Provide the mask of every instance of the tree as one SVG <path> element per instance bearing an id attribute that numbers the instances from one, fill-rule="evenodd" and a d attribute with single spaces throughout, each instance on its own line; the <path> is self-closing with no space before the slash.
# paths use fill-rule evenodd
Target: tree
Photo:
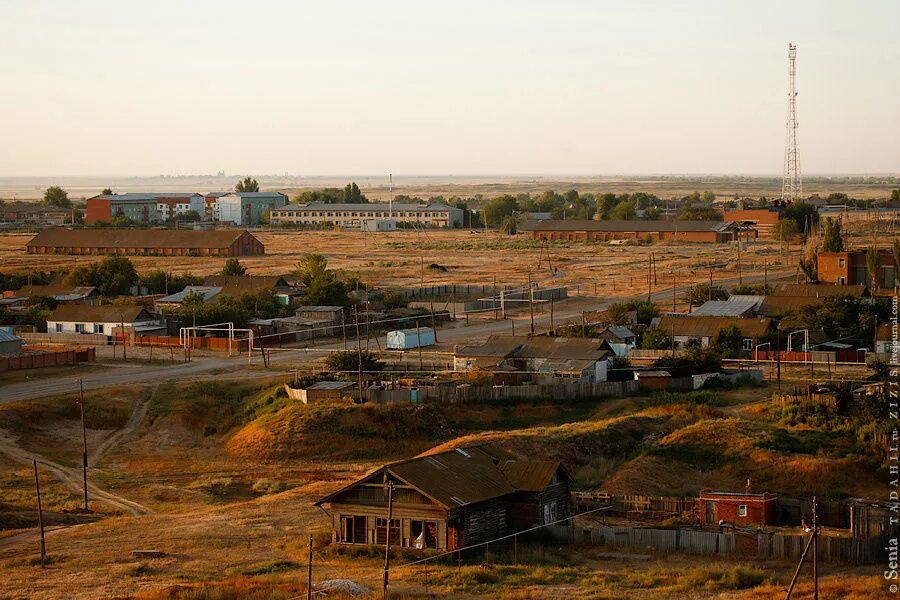
<path id="1" fill-rule="evenodd" d="M 361 369 L 364 372 L 373 372 L 382 370 L 383 366 L 381 362 L 377 360 L 377 355 L 368 351 L 346 350 L 348 351 L 339 351 L 330 353 L 325 359 L 325 363 L 330 370 L 342 372 L 356 372 Z"/>
<path id="2" fill-rule="evenodd" d="M 892 190 L 890 198 L 892 203 L 900 203 L 900 189 L 894 189 L 896 190 Z"/>
<path id="3" fill-rule="evenodd" d="M 785 209 L 784 214 L 785 218 L 793 219 L 797 225 L 799 231 L 803 233 L 809 233 L 809 228 L 815 225 L 819 222 L 819 214 L 817 208 L 811 203 L 801 201 L 790 205 Z"/>
<path id="4" fill-rule="evenodd" d="M 354 181 L 346 185 L 343 191 L 343 196 L 342 201 L 345 203 L 358 204 L 363 203 L 367 203 L 368 199 L 362 194 L 358 186 Z"/>
<path id="5" fill-rule="evenodd" d="M 658 350 L 671 348 L 672 341 L 669 335 L 661 329 L 657 328 L 650 328 L 645 331 L 642 337 L 641 348 L 644 349 Z"/>
<path id="6" fill-rule="evenodd" d="M 870 280 L 870 284 L 876 294 L 878 290 L 878 254 L 877 247 L 871 246 L 867 248 L 865 256 L 865 261 L 868 275 Z"/>
<path id="7" fill-rule="evenodd" d="M 813 253 L 799 260 L 798 266 L 800 270 L 804 275 L 808 282 L 813 283 L 818 282 L 817 255 Z"/>
<path id="8" fill-rule="evenodd" d="M 229 258 L 225 261 L 220 275 L 227 276 L 241 276 L 246 274 L 246 269 L 237 258 Z"/>
<path id="9" fill-rule="evenodd" d="M 895 272 L 895 281 L 900 277 L 900 239 L 894 239 L 892 245 L 892 250 Z"/>
<path id="10" fill-rule="evenodd" d="M 317 278 L 326 274 L 328 270 L 327 267 L 327 260 L 323 255 L 312 253 L 304 256 L 296 265 L 295 273 L 300 282 L 305 285 L 309 285 Z"/>
<path id="11" fill-rule="evenodd" d="M 508 195 L 504 195 L 492 199 L 485 204 L 482 210 L 486 224 L 491 227 L 499 227 L 502 223 L 504 218 L 510 216 L 518 210 L 518 201 L 514 196 Z"/>
<path id="12" fill-rule="evenodd" d="M 708 283 L 694 284 L 688 289 L 682 297 L 682 301 L 687 302 L 693 306 L 699 306 L 709 300 L 728 300 L 729 294 L 724 288 L 714 285 L 710 294 L 710 287 Z"/>
<path id="13" fill-rule="evenodd" d="M 71 202 L 68 197 L 67 192 L 62 188 L 58 186 L 50 186 L 45 191 L 43 198 L 43 202 L 48 205 L 63 208 L 71 208 Z"/>
<path id="14" fill-rule="evenodd" d="M 840 221 L 827 217 L 824 222 L 824 232 L 822 249 L 826 252 L 840 252 L 844 250 L 844 244 L 842 236 L 842 227 Z"/>
<path id="15" fill-rule="evenodd" d="M 382 301 L 385 309 L 389 310 L 408 307 L 409 299 L 404 293 L 397 291 L 392 292 L 389 292 L 384 295 Z"/>
<path id="16" fill-rule="evenodd" d="M 255 179 L 248 176 L 246 177 L 235 185 L 234 190 L 236 192 L 259 192 L 259 184 Z"/>
<path id="17" fill-rule="evenodd" d="M 25 304 L 27 314 L 39 331 L 46 331 L 46 326 L 47 320 L 52 311 L 60 304 L 55 298 L 50 296 L 37 295 L 29 297 Z"/>
<path id="18" fill-rule="evenodd" d="M 132 286 L 136 285 L 138 277 L 133 265 L 127 257 L 109 256 L 98 262 L 77 267 L 67 274 L 63 281 L 68 285 L 79 286 L 95 286 L 100 295 L 108 297 L 130 293 Z"/>
<path id="19" fill-rule="evenodd" d="M 329 272 L 328 274 L 316 277 L 308 284 L 303 293 L 301 299 L 303 305 L 312 306 L 348 306 L 352 303 L 349 295 L 350 287 L 344 282 L 337 279 Z"/>
<path id="20" fill-rule="evenodd" d="M 723 220 L 723 213 L 720 211 L 710 206 L 686 206 L 678 213 L 677 220 L 704 221 L 719 221 Z"/>
<path id="21" fill-rule="evenodd" d="M 776 223 L 774 233 L 777 240 L 785 242 L 792 242 L 799 232 L 799 229 L 796 223 L 793 219 L 781 219 Z"/>
<path id="22" fill-rule="evenodd" d="M 637 218 L 637 213 L 634 204 L 631 202 L 626 200 L 622 200 L 613 208 L 609 215 L 610 220 L 633 220 Z"/>
<path id="23" fill-rule="evenodd" d="M 732 324 L 717 331 L 712 341 L 712 345 L 713 349 L 725 358 L 738 358 L 744 354 L 743 342 L 744 337 L 740 330 L 736 325 Z"/>
<path id="24" fill-rule="evenodd" d="M 176 216 L 176 219 L 182 221 L 197 221 L 201 220 L 200 214 L 195 210 L 190 209 L 179 215 Z"/>
<path id="25" fill-rule="evenodd" d="M 107 187 L 108 188 L 104 188 L 101 192 L 101 195 L 113 195 L 114 192 L 113 191 L 111 188 Z"/>

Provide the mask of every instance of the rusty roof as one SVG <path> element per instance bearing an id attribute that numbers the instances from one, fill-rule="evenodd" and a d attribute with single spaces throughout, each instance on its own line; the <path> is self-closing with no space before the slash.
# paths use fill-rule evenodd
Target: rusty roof
<path id="1" fill-rule="evenodd" d="M 290 287 L 282 276 L 274 275 L 213 275 L 205 278 L 203 285 L 206 286 L 223 287 L 233 291 L 247 291 L 265 289 Z"/>
<path id="2" fill-rule="evenodd" d="M 744 318 L 701 316 L 697 317 L 685 316 L 674 317 L 670 316 L 664 316 L 659 318 L 657 327 L 662 330 L 668 335 L 687 337 L 713 337 L 721 329 L 733 325 L 738 328 L 743 336 L 751 338 L 757 338 L 765 334 L 770 328 L 771 320 L 767 318 Z"/>
<path id="3" fill-rule="evenodd" d="M 78 322 L 104 322 L 108 323 L 124 321 L 129 324 L 139 321 L 151 321 L 155 319 L 144 307 L 136 305 L 122 305 L 112 304 L 98 305 L 66 304 L 57 307 L 46 320 L 51 321 Z"/>
<path id="4" fill-rule="evenodd" d="M 796 284 L 786 283 L 775 286 L 770 296 L 783 297 L 803 297 L 822 298 L 832 296 L 837 296 L 848 295 L 856 297 L 863 297 L 867 295 L 867 287 L 863 285 L 808 284 Z"/>
<path id="5" fill-rule="evenodd" d="M 524 337 L 493 335 L 484 344 L 461 347 L 456 352 L 456 356 L 480 358 L 506 358 L 510 357 L 523 358 L 541 358 L 563 360 L 599 360 L 606 357 L 611 352 L 607 340 L 595 338 L 577 338 L 544 336 Z"/>
<path id="6" fill-rule="evenodd" d="M 553 461 L 516 458 L 506 452 L 486 446 L 471 446 L 418 457 L 386 465 L 370 473 L 359 480 L 317 501 L 316 505 L 329 502 L 354 486 L 390 475 L 406 483 L 445 508 L 453 509 L 504 496 L 520 491 L 541 491 L 561 466 L 558 461 Z"/>
<path id="7" fill-rule="evenodd" d="M 27 247 L 58 247 L 67 248 L 71 247 L 108 248 L 169 248 L 186 249 L 229 248 L 242 234 L 253 235 L 243 229 L 221 229 L 204 231 L 188 230 L 142 229 L 78 229 L 54 228 L 43 230 L 27 243 Z"/>
<path id="8" fill-rule="evenodd" d="M 484 344 L 464 346 L 457 349 L 456 356 L 473 357 L 477 358 L 482 357 L 494 357 L 505 358 L 510 356 L 525 343 L 525 338 L 519 337 L 499 335 L 491 335 Z"/>

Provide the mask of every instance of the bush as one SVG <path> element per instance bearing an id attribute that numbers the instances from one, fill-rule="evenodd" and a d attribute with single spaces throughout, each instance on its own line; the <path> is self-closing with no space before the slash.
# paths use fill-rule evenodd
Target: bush
<path id="1" fill-rule="evenodd" d="M 383 296 L 383 302 L 385 309 L 389 310 L 408 307 L 409 303 L 409 299 L 404 293 L 394 291 L 396 292 L 389 292 Z"/>
<path id="2" fill-rule="evenodd" d="M 360 371 L 360 363 L 362 372 L 375 372 L 379 371 L 383 368 L 383 364 L 378 360 L 376 354 L 368 351 L 347 350 L 330 353 L 325 360 L 327 366 L 331 371 L 352 372 Z"/>

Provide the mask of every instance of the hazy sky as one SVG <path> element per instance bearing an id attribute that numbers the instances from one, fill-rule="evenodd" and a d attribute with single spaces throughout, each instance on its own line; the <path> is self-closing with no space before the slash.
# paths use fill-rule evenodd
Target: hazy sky
<path id="1" fill-rule="evenodd" d="M 559 1 L 267 1 L 79 1 L 0 0 L 0 175 L 135 175 L 216 173 L 369 174 L 451 174 L 782 173 L 787 82 L 786 47 L 790 40 L 798 45 L 798 105 L 802 167 L 806 174 L 900 172 L 900 3 L 896 1 Z"/>

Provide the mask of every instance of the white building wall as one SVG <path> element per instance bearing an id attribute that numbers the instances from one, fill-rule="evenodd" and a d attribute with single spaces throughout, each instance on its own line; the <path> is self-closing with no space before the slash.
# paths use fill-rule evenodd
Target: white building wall
<path id="1" fill-rule="evenodd" d="M 96 322 L 52 321 L 48 321 L 47 328 L 49 334 L 53 334 L 57 333 L 66 334 L 78 333 L 112 335 L 113 331 L 121 325 L 121 322 Z M 137 326 L 161 325 L 159 321 L 141 321 L 134 323 L 126 323 L 126 327 Z M 81 331 L 79 331 L 79 324 Z"/>

